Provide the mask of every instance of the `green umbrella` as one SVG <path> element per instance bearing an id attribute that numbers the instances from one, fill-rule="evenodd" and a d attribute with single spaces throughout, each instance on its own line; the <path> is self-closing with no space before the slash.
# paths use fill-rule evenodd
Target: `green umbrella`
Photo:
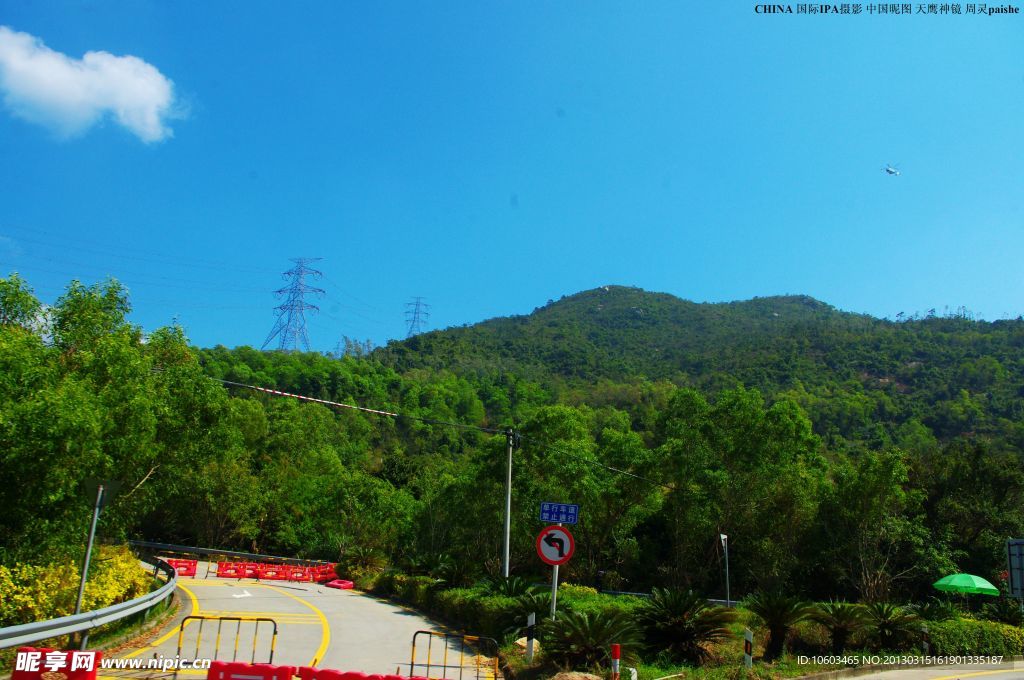
<path id="1" fill-rule="evenodd" d="M 933 584 L 936 589 L 949 592 L 983 594 L 998 596 L 1001 592 L 986 579 L 973 575 L 960 573 L 944 577 Z"/>

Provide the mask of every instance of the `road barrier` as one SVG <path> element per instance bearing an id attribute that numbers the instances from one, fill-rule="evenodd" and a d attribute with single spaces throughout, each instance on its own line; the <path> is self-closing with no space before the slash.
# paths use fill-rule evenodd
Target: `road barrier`
<path id="1" fill-rule="evenodd" d="M 323 584 L 329 588 L 340 589 L 345 590 L 354 588 L 354 584 L 351 580 L 335 579 Z"/>
<path id="2" fill-rule="evenodd" d="M 177 648 L 177 656 L 181 659 L 186 626 L 192 621 L 198 621 L 194 653 L 191 658 L 211 658 L 215 661 L 219 659 L 219 651 L 225 622 L 235 624 L 232 662 L 237 663 L 239 649 L 242 638 L 242 625 L 252 623 L 252 648 L 250 664 L 256 664 L 255 660 L 259 643 L 260 623 L 269 624 L 272 628 L 268 659 L 264 665 L 272 664 L 275 651 L 278 632 L 278 625 L 274 619 L 262 617 L 190 615 L 185 617 L 180 623 Z M 216 621 L 216 629 L 212 652 L 201 653 L 203 632 L 204 626 L 208 621 L 211 627 Z M 248 640 L 248 632 L 244 638 Z M 228 635 L 232 634 L 229 629 Z"/>
<path id="3" fill-rule="evenodd" d="M 197 560 L 167 558 L 165 560 L 169 565 L 175 569 L 179 576 L 190 577 L 195 577 L 197 570 Z"/>
<path id="4" fill-rule="evenodd" d="M 314 567 L 299 567 L 274 563 L 246 562 L 218 562 L 215 575 L 220 578 L 251 578 L 263 580 L 277 580 L 297 582 L 323 582 L 337 579 L 334 562 Z"/>
<path id="5" fill-rule="evenodd" d="M 447 675 L 449 670 L 456 671 L 458 680 L 463 680 L 465 671 L 470 670 L 470 676 L 475 680 L 494 680 L 500 677 L 498 662 L 498 644 L 494 638 L 420 630 L 413 635 L 411 658 L 409 666 L 409 678 L 413 678 L 417 668 L 425 669 L 422 677 L 430 677 L 431 669 L 440 669 L 443 678 L 455 677 Z M 417 662 L 417 639 L 422 635 L 427 636 L 425 662 Z M 453 641 L 457 641 L 458 664 L 449 664 L 449 652 Z M 439 639 L 444 649 L 433 652 L 434 641 Z M 483 654 L 480 647 L 488 647 L 489 656 Z M 437 655 L 441 655 L 441 663 L 436 663 Z M 468 662 L 466 651 L 468 647 L 470 651 Z"/>
<path id="6" fill-rule="evenodd" d="M 287 567 L 284 565 L 262 563 L 257 565 L 257 572 L 261 580 L 288 580 L 289 574 Z"/>
<path id="7" fill-rule="evenodd" d="M 313 580 L 313 569 L 306 567 L 288 567 L 288 580 L 294 582 L 309 582 Z"/>
<path id="8" fill-rule="evenodd" d="M 249 664 L 242 662 L 230 662 L 214 661 L 207 673 L 207 680 L 291 680 L 296 671 L 295 666 L 276 666 L 269 664 Z"/>
<path id="9" fill-rule="evenodd" d="M 244 567 L 243 563 L 225 562 L 219 562 L 217 565 L 217 570 L 215 575 L 220 578 L 242 578 L 244 575 Z"/>
<path id="10" fill-rule="evenodd" d="M 322 565 L 330 564 L 322 560 L 311 560 L 226 550 L 144 541 L 130 540 L 128 544 L 138 548 L 144 548 L 151 551 L 176 553 L 190 555 L 210 556 L 216 558 L 235 558 L 253 561 L 270 561 L 276 563 L 301 566 Z"/>
<path id="11" fill-rule="evenodd" d="M 396 675 L 384 675 L 308 667 L 276 666 L 269 664 L 250 664 L 239 662 L 231 662 L 213 661 L 207 675 L 207 680 L 291 680 L 295 675 L 301 680 L 410 680 L 406 676 Z M 424 677 L 413 677 L 412 680 L 429 680 Z"/>

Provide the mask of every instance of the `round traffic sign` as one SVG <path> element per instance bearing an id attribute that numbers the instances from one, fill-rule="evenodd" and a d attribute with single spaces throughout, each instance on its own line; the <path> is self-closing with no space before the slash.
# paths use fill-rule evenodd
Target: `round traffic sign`
<path id="1" fill-rule="evenodd" d="M 573 554 L 575 546 L 573 536 L 565 526 L 550 525 L 544 528 L 540 533 L 536 541 L 538 555 L 545 563 L 555 566 L 567 563 Z"/>

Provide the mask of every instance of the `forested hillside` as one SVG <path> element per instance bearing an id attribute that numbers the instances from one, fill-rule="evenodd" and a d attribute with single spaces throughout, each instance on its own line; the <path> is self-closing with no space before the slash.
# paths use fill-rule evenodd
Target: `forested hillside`
<path id="1" fill-rule="evenodd" d="M 806 296 L 770 297 L 730 303 L 699 304 L 634 288 L 608 286 L 563 298 L 525 316 L 495 319 L 471 326 L 431 332 L 377 350 L 377 358 L 400 371 L 424 367 L 482 376 L 506 373 L 528 376 L 560 395 L 590 404 L 621 401 L 622 386 L 664 379 L 711 395 L 736 386 L 754 387 L 770 398 L 789 397 L 809 413 L 818 434 L 883 446 L 898 441 L 907 428 L 916 432 L 921 422 L 943 441 L 959 436 L 998 436 L 1018 447 L 1024 442 L 1020 419 L 1024 411 L 1024 320 L 976 322 L 965 309 L 936 317 L 934 311 L 895 322 L 844 312 Z"/>
<path id="2" fill-rule="evenodd" d="M 567 580 L 629 589 L 683 584 L 717 596 L 723 590 L 718 532 L 729 533 L 734 595 L 776 585 L 821 598 L 899 599 L 929 593 L 932 580 L 964 570 L 999 581 L 1005 538 L 1024 536 L 1024 476 L 1020 457 L 1021 357 L 1024 324 L 941 317 L 895 323 L 842 313 L 808 298 L 768 298 L 726 305 L 699 305 L 623 287 L 590 291 L 547 306 L 532 315 L 426 334 L 359 357 L 190 347 L 180 328 L 144 334 L 126 321 L 130 300 L 115 282 L 89 288 L 76 283 L 44 314 L 24 280 L 0 278 L 0 477 L 20 483 L 0 485 L 0 562 L 38 562 L 81 553 L 90 507 L 80 481 L 87 476 L 116 479 L 121 487 L 99 524 L 105 540 L 135 537 L 339 560 L 356 570 L 389 564 L 462 583 L 499 570 L 504 502 L 505 425 L 522 433 L 513 475 L 513 572 L 535 578 L 545 573 L 533 551 L 539 501 L 578 502 L 577 553 L 565 570 Z M 394 418 L 272 396 L 221 381 L 261 386 L 404 414 Z"/>

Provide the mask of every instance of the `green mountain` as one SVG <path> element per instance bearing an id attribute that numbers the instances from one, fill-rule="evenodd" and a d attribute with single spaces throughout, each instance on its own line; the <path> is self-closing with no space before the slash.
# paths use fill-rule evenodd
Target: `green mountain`
<path id="1" fill-rule="evenodd" d="M 654 379 L 701 375 L 709 366 L 721 364 L 721 352 L 740 353 L 753 365 L 767 362 L 758 360 L 767 348 L 800 349 L 799 337 L 811 327 L 854 323 L 877 325 L 883 323 L 870 318 L 842 313 L 823 303 L 806 296 L 759 298 L 745 302 L 706 304 L 689 302 L 670 295 L 617 286 L 606 286 L 549 302 L 529 315 L 492 319 L 472 326 L 425 333 L 406 341 L 389 343 L 386 353 L 401 365 L 430 365 L 461 368 L 494 367 L 512 368 L 539 375 L 548 374 L 589 381 L 602 378 L 616 380 L 640 376 Z"/>
<path id="2" fill-rule="evenodd" d="M 767 395 L 790 394 L 807 409 L 819 432 L 858 438 L 877 436 L 867 431 L 882 423 L 890 433 L 908 420 L 925 420 L 941 439 L 995 429 L 1014 430 L 1024 408 L 1021 364 L 1024 357 L 1024 320 L 978 322 L 962 309 L 954 314 L 894 322 L 842 311 L 808 296 L 767 297 L 732 303 L 696 303 L 631 287 L 607 286 L 555 300 L 525 316 L 492 319 L 470 326 L 426 333 L 379 350 L 378 358 L 402 372 L 415 368 L 447 369 L 462 374 L 514 373 L 556 388 L 579 389 L 585 384 L 667 380 L 713 393 L 738 384 L 759 389 Z"/>

